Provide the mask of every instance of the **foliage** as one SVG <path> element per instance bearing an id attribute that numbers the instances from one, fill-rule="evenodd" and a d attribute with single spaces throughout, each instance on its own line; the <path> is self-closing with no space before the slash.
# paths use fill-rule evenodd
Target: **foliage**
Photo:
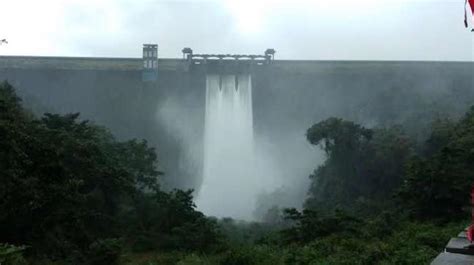
<path id="1" fill-rule="evenodd" d="M 95 242 L 90 245 L 88 255 L 88 260 L 91 265 L 96 265 L 107 264 L 114 265 L 118 264 L 118 263 L 122 249 L 122 242 L 118 239 L 103 239 Z"/>
<path id="2" fill-rule="evenodd" d="M 278 226 L 273 226 L 272 224 L 266 223 L 253 222 L 241 221 L 235 220 L 231 218 L 224 218 L 218 221 L 218 225 L 220 230 L 226 239 L 227 245 L 234 247 L 239 247 L 245 245 L 253 245 L 258 243 L 269 239 L 268 236 L 273 232 L 277 231 L 282 227 Z"/>
<path id="3" fill-rule="evenodd" d="M 456 125 L 454 121 L 449 119 L 437 119 L 432 122 L 431 127 L 431 131 L 428 135 L 423 147 L 422 153 L 424 157 L 428 157 L 433 155 L 438 152 L 444 147 L 448 145 L 450 138 L 454 131 Z"/>
<path id="4" fill-rule="evenodd" d="M 176 265 L 210 265 L 215 264 L 216 261 L 210 259 L 204 256 L 200 256 L 195 254 L 192 254 L 188 255 L 178 262 L 177 263 Z"/>
<path id="5" fill-rule="evenodd" d="M 308 130 L 308 141 L 322 147 L 327 155 L 327 161 L 314 172 L 307 207 L 300 212 L 295 209 L 285 209 L 283 231 L 274 234 L 270 228 L 258 241 L 249 234 L 258 234 L 257 224 L 242 224 L 230 219 L 219 220 L 220 227 L 233 243 L 227 251 L 208 257 L 192 255 L 183 260 L 191 264 L 295 264 L 299 265 L 330 264 L 359 264 L 363 265 L 382 264 L 428 264 L 444 247 L 447 241 L 466 226 L 466 222 L 439 223 L 429 219 L 444 215 L 453 218 L 461 215 L 469 192 L 465 190 L 473 179 L 470 156 L 472 131 L 470 114 L 457 124 L 449 120 L 440 120 L 433 122 L 433 131 L 422 148 L 418 149 L 400 127 L 366 129 L 356 124 L 338 119 L 330 119 L 315 125 Z M 426 178 L 422 169 L 429 169 L 430 178 Z M 275 208 L 272 216 L 278 216 L 279 209 Z M 348 210 L 341 212 L 336 207 Z M 431 192 L 425 191 L 428 186 Z"/>
<path id="6" fill-rule="evenodd" d="M 465 227 L 466 223 L 450 223 L 440 226 L 429 223 L 423 223 L 404 220 L 384 220 L 392 217 L 385 214 L 378 221 L 368 220 L 361 220 L 357 228 L 357 234 L 352 231 L 354 227 L 341 226 L 336 233 L 327 233 L 303 244 L 263 244 L 234 246 L 223 252 L 210 255 L 188 254 L 183 257 L 183 253 L 169 253 L 174 257 L 182 257 L 177 261 L 163 261 L 163 258 L 151 258 L 147 261 L 136 263 L 142 265 L 167 264 L 246 265 L 312 265 L 316 264 L 347 265 L 351 264 L 370 265 L 428 264 L 441 251 L 448 240 L 455 234 Z M 379 227 L 390 225 L 390 230 Z M 161 257 L 165 254 L 157 254 Z M 323 219 L 319 215 L 318 219 Z"/>
<path id="7" fill-rule="evenodd" d="M 158 192 L 154 194 L 140 194 L 141 197 L 135 201 L 135 206 L 128 212 L 123 217 L 129 225 L 129 236 L 132 241 L 132 246 L 135 251 L 148 251 L 157 248 L 171 250 L 188 250 L 211 251 L 219 247 L 221 238 L 216 222 L 212 219 L 205 217 L 202 213 L 195 210 L 195 206 L 192 199 L 192 190 L 185 191 L 177 190 L 168 193 L 162 192 Z"/>
<path id="8" fill-rule="evenodd" d="M 27 247 L 23 246 L 18 247 L 13 245 L 7 244 L 0 244 L 0 264 L 17 265 L 26 265 L 28 264 L 22 253 L 23 253 L 26 248 Z"/>
<path id="9" fill-rule="evenodd" d="M 234 248 L 224 254 L 220 260 L 219 265 L 276 265 L 283 264 L 284 255 L 275 247 L 263 245 L 259 245 L 255 246 L 245 246 L 237 248 Z"/>
<path id="10" fill-rule="evenodd" d="M 459 121 L 437 119 L 433 122 L 431 133 L 421 147 L 416 145 L 399 126 L 368 129 L 353 122 L 331 117 L 314 125 L 306 132 L 310 144 L 321 146 L 328 158 L 311 176 L 308 199 L 303 210 L 272 208 L 264 213 L 259 213 L 263 223 L 237 221 L 229 218 L 218 220 L 207 217 L 195 208 L 191 190 L 163 191 L 160 186 L 156 152 L 143 140 L 118 141 L 104 128 L 79 119 L 79 114 L 56 115 L 47 113 L 39 119 L 24 110 L 12 87 L 6 82 L 0 86 L 0 217 L 0 242 L 7 242 L 0 245 L 0 263 L 22 265 L 30 260 L 37 264 L 136 264 L 143 265 L 166 264 L 252 265 L 377 264 L 427 264 L 442 250 L 448 239 L 464 228 L 469 191 L 474 175 L 474 107 Z"/>
<path id="11" fill-rule="evenodd" d="M 474 174 L 474 107 L 472 107 L 465 117 L 456 124 L 445 128 L 434 130 L 427 143 L 431 148 L 431 155 L 425 158 L 417 156 L 411 159 L 407 166 L 406 175 L 403 184 L 400 189 L 399 198 L 411 214 L 419 218 L 457 218 L 466 215 L 465 209 L 468 205 L 470 188 L 473 184 Z"/>
<path id="12" fill-rule="evenodd" d="M 145 252 L 132 252 L 126 253 L 122 256 L 120 264 L 123 265 L 176 265 L 180 261 L 184 259 L 188 256 L 187 253 L 175 251 L 167 252 L 159 251 L 155 251 Z"/>
<path id="13" fill-rule="evenodd" d="M 310 177 L 312 181 L 309 191 L 309 197 L 306 202 L 306 207 L 312 209 L 330 210 L 336 208 L 350 210 L 359 204 L 360 208 L 366 208 L 366 203 L 377 202 L 382 208 L 386 201 L 390 200 L 393 192 L 400 185 L 405 161 L 411 156 L 413 151 L 412 144 L 401 128 L 397 127 L 373 129 L 367 129 L 354 123 L 335 118 L 330 118 L 313 125 L 307 132 L 308 141 L 313 144 L 322 146 L 327 155 L 327 161 L 318 167 Z"/>
<path id="14" fill-rule="evenodd" d="M 336 211 L 333 215 L 324 216 L 317 212 L 312 210 L 306 209 L 299 213 L 296 209 L 286 209 L 285 214 L 285 218 L 292 221 L 295 224 L 291 227 L 282 231 L 283 237 L 283 241 L 287 243 L 297 242 L 298 243 L 308 243 L 319 238 L 331 235 L 337 234 L 356 235 L 360 227 L 361 221 L 340 211 Z"/>
<path id="15" fill-rule="evenodd" d="M 307 132 L 307 137 L 309 142 L 314 145 L 320 144 L 326 153 L 326 154 L 344 157 L 346 156 L 345 151 L 356 151 L 358 147 L 365 141 L 370 139 L 372 136 L 372 131 L 354 123 L 337 118 L 330 118 L 312 126 Z"/>
<path id="16" fill-rule="evenodd" d="M 211 245 L 218 242 L 215 222 L 196 211 L 192 201 L 192 191 L 176 191 L 168 193 L 160 190 L 155 150 L 149 147 L 146 141 L 134 140 L 119 142 L 106 129 L 79 119 L 79 114 L 45 114 L 40 120 L 34 117 L 22 108 L 20 100 L 7 82 L 0 85 L 0 162 L 0 241 L 21 245 L 26 244 L 31 246 L 31 254 L 35 256 L 45 256 L 53 260 L 64 260 L 74 264 L 114 262 L 121 251 L 115 238 L 122 237 L 129 245 L 141 241 L 153 242 L 157 238 L 157 247 L 193 250 L 209 250 Z"/>

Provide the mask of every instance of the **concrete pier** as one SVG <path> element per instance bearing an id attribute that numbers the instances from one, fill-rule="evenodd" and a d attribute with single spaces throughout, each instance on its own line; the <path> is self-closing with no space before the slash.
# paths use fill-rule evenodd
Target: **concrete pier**
<path id="1" fill-rule="evenodd" d="M 430 265 L 474 265 L 474 246 L 467 239 L 466 235 L 466 231 L 462 231 L 457 237 L 451 239 L 448 243 L 446 247 L 444 252 L 438 255 L 433 261 Z"/>

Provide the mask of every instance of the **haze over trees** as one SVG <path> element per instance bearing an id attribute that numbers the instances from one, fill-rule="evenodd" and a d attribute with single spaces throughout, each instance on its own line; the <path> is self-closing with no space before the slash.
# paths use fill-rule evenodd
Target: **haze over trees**
<path id="1" fill-rule="evenodd" d="M 474 105 L 459 119 L 439 119 L 429 121 L 431 128 L 422 141 L 407 134 L 405 124 L 369 127 L 336 117 L 328 118 L 307 127 L 307 141 L 325 151 L 325 161 L 314 169 L 303 209 L 280 209 L 277 205 L 261 215 L 265 217 L 263 222 L 243 222 L 227 218 L 219 220 L 207 217 L 195 209 L 192 191 L 175 190 L 167 192 L 160 187 L 159 157 L 167 155 L 151 148 L 145 140 L 118 141 L 107 129 L 81 119 L 79 114 L 60 115 L 48 113 L 38 118 L 26 110 L 10 84 L 2 82 L 0 91 L 0 263 L 5 264 L 221 264 L 229 265 L 292 264 L 427 264 L 440 252 L 448 239 L 465 227 L 468 222 L 469 191 L 474 177 Z"/>

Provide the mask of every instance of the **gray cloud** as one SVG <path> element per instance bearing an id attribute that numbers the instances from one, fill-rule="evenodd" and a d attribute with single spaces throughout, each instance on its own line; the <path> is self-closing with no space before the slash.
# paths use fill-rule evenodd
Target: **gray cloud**
<path id="1" fill-rule="evenodd" d="M 46 0 L 32 5 L 29 0 L 6 0 L 6 14 L 0 18 L 0 34 L 9 39 L 10 45 L 0 47 L 0 54 L 139 57 L 141 43 L 159 43 L 161 57 L 179 57 L 181 48 L 188 46 L 199 52 L 258 53 L 271 46 L 278 50 L 277 58 L 291 59 L 384 60 L 450 60 L 473 61 L 473 34 L 463 27 L 463 1 L 412 0 L 398 1 L 387 0 L 383 1 L 338 1 L 330 4 L 325 1 L 271 1 L 267 0 L 203 1 L 131 1 L 127 0 L 75 1 Z M 25 6 L 29 6 L 34 11 L 25 11 Z"/>

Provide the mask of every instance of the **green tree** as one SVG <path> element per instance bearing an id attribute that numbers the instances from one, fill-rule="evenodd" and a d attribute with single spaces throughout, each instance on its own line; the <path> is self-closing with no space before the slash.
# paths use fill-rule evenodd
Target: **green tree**
<path id="1" fill-rule="evenodd" d="M 307 206 L 312 207 L 316 207 L 320 202 L 329 203 L 333 206 L 348 204 L 355 194 L 349 193 L 355 181 L 354 177 L 357 173 L 357 158 L 359 151 L 362 147 L 364 142 L 368 141 L 372 136 L 372 131 L 354 123 L 336 118 L 330 118 L 316 124 L 309 128 L 306 135 L 309 142 L 314 145 L 318 145 L 325 151 L 327 158 L 324 164 L 318 167 L 310 177 L 312 181 L 309 193 L 310 197 L 307 202 Z"/>
<path id="2" fill-rule="evenodd" d="M 7 82 L 0 85 L 0 184 L 0 242 L 30 246 L 32 255 L 67 260 L 75 264 L 117 260 L 121 247 L 117 245 L 123 243 L 132 244 L 142 241 L 158 239 L 156 247 L 193 250 L 208 250 L 219 238 L 215 223 L 196 210 L 192 200 L 192 191 L 175 191 L 168 193 L 161 190 L 158 179 L 161 173 L 156 169 L 157 157 L 154 149 L 149 147 L 146 141 L 135 140 L 118 142 L 107 129 L 79 119 L 79 114 L 60 115 L 48 113 L 38 120 L 22 108 L 21 101 Z"/>
<path id="3" fill-rule="evenodd" d="M 306 203 L 306 207 L 314 209 L 328 209 L 339 208 L 348 210 L 359 204 L 363 210 L 368 203 L 379 204 L 390 199 L 394 190 L 398 188 L 403 174 L 403 166 L 405 162 L 412 154 L 413 150 L 411 142 L 400 127 L 368 129 L 349 121 L 335 118 L 330 118 L 312 126 L 307 133 L 308 142 L 321 146 L 327 155 L 326 161 L 316 169 L 310 177 L 312 181 L 309 191 L 309 197 Z"/>
<path id="4" fill-rule="evenodd" d="M 427 145 L 433 154 L 427 158 L 419 157 L 415 157 L 408 163 L 406 176 L 400 190 L 399 197 L 405 207 L 414 215 L 420 218 L 454 218 L 466 215 L 464 208 L 468 206 L 469 200 L 470 188 L 474 181 L 474 106 L 467 113 L 456 125 L 444 127 L 440 130 L 434 130 L 427 143 Z"/>

